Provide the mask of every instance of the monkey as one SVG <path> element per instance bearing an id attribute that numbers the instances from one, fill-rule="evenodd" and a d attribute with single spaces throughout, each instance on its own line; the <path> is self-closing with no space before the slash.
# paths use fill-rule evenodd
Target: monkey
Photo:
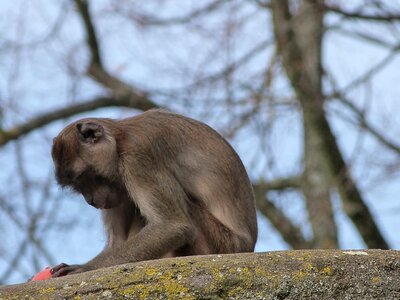
<path id="1" fill-rule="evenodd" d="M 66 127 L 53 139 L 52 154 L 56 179 L 59 185 L 70 188 L 83 196 L 87 203 L 101 211 L 107 239 L 106 246 L 96 257 L 82 265 L 59 264 L 52 269 L 53 278 L 121 264 L 169 257 L 246 252 L 253 252 L 257 237 L 257 225 L 254 193 L 243 163 L 230 144 L 212 128 L 199 121 L 161 109 L 152 109 L 133 117 L 124 119 L 88 118 L 76 121 Z"/>

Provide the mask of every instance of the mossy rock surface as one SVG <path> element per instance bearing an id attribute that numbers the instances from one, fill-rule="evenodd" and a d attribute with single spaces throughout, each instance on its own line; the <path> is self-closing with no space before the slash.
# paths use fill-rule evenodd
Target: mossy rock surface
<path id="1" fill-rule="evenodd" d="M 157 260 L 123 265 L 55 279 L 0 287 L 0 300 L 5 299 L 319 299 L 400 299 L 400 251 L 364 250 L 345 251 L 337 250 L 301 250 L 260 253 L 252 253 L 225 255 L 198 256 Z"/>

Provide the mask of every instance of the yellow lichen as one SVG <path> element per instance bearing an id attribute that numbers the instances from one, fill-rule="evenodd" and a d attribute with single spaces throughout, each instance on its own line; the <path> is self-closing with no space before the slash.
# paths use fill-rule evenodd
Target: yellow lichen
<path id="1" fill-rule="evenodd" d="M 294 278 L 296 281 L 300 281 L 304 280 L 304 279 L 307 275 L 307 273 L 303 271 L 298 271 L 295 275 L 294 273 Z"/>
<path id="2" fill-rule="evenodd" d="M 372 279 L 372 283 L 376 284 L 381 283 L 382 279 L 381 277 L 373 277 Z"/>
<path id="3" fill-rule="evenodd" d="M 153 276 L 157 274 L 158 272 L 159 271 L 155 268 L 147 268 L 145 271 L 146 275 L 151 276 Z"/>
<path id="4" fill-rule="evenodd" d="M 309 271 L 313 270 L 314 267 L 313 267 L 312 263 L 306 263 L 305 265 L 305 269 Z"/>
<path id="5" fill-rule="evenodd" d="M 229 296 L 227 297 L 233 297 L 243 293 L 243 288 L 239 286 L 237 287 L 236 287 L 229 291 L 227 295 Z"/>
<path id="6" fill-rule="evenodd" d="M 250 287 L 253 285 L 254 279 L 254 273 L 251 271 L 250 271 L 248 267 L 242 267 L 236 269 L 239 274 L 240 278 L 245 285 L 246 287 Z"/>
<path id="7" fill-rule="evenodd" d="M 302 268 L 298 271 L 293 274 L 293 278 L 297 281 L 302 281 L 315 269 L 312 263 L 307 262 L 309 263 L 304 263 Z"/>
<path id="8" fill-rule="evenodd" d="M 45 289 L 42 289 L 38 292 L 42 295 L 52 293 L 55 291 L 55 288 L 43 288 Z"/>
<path id="9" fill-rule="evenodd" d="M 176 273 L 171 271 L 161 273 L 158 269 L 152 268 L 148 268 L 145 272 L 147 276 L 157 276 L 157 283 L 149 285 L 141 283 L 138 283 L 133 286 L 127 287 L 123 289 L 120 293 L 124 296 L 129 296 L 134 295 L 139 297 L 139 299 L 148 299 L 152 295 L 159 295 L 164 294 L 169 299 L 183 299 L 188 300 L 195 299 L 188 292 L 188 288 L 184 285 L 180 283 L 180 279 L 182 279 L 182 275 Z"/>
<path id="10" fill-rule="evenodd" d="M 188 292 L 188 288 L 176 282 L 172 281 L 168 282 L 164 282 L 165 292 L 167 295 L 168 299 L 172 299 L 174 297 L 180 296 L 181 300 L 183 296 L 187 295 L 186 293 Z M 185 297 L 185 299 L 189 299 L 191 298 Z"/>
<path id="11" fill-rule="evenodd" d="M 119 293 L 123 295 L 123 296 L 138 295 L 140 300 L 144 299 L 147 299 L 150 293 L 148 288 L 146 285 L 142 284 L 136 284 L 136 285 L 126 288 L 125 288 Z"/>
<path id="12" fill-rule="evenodd" d="M 332 275 L 332 269 L 328 266 L 322 269 L 324 270 L 320 271 L 325 275 Z"/>

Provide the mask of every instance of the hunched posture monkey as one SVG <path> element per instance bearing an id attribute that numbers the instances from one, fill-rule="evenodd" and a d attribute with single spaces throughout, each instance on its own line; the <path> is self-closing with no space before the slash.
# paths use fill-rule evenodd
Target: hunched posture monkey
<path id="1" fill-rule="evenodd" d="M 105 249 L 93 259 L 82 265 L 68 265 L 63 263 L 52 269 L 53 277 L 83 272 L 103 267 L 158 258 L 192 255 L 245 252 L 253 251 L 257 236 L 256 212 L 252 187 L 242 162 L 231 146 L 215 131 L 206 125 L 189 118 L 161 110 L 150 110 L 136 117 L 120 120 L 97 118 L 82 119 L 69 125 L 54 139 L 52 155 L 55 166 L 56 179 L 60 185 L 70 187 L 77 192 L 82 194 L 88 204 L 101 209 L 108 240 Z"/>

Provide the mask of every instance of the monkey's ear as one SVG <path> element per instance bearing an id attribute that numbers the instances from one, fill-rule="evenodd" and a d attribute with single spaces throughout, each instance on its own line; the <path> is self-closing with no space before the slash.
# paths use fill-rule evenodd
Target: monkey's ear
<path id="1" fill-rule="evenodd" d="M 82 141 L 86 142 L 95 143 L 99 141 L 104 134 L 104 130 L 102 126 L 99 124 L 92 122 L 88 122 L 86 123 L 78 123 L 76 124 L 76 128 L 78 135 L 78 136 Z"/>

